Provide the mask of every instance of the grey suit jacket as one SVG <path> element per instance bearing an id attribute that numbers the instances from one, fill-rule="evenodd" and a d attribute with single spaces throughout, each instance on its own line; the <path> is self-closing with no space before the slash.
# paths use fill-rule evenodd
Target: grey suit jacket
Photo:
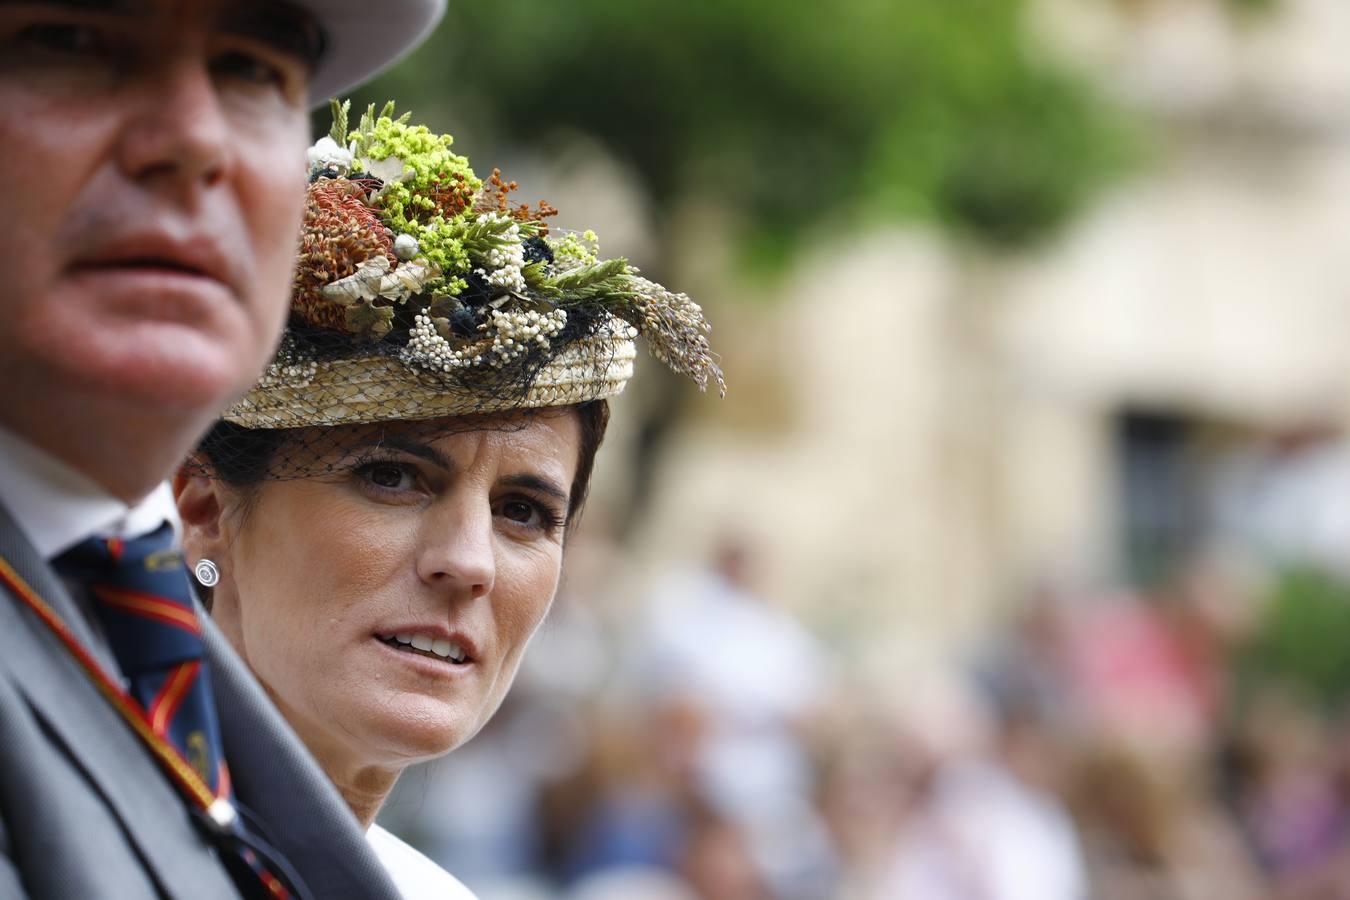
<path id="1" fill-rule="evenodd" d="M 238 893 L 190 816 L 186 804 L 133 733 L 45 625 L 0 584 L 0 898 L 234 898 Z M 356 819 L 222 636 L 203 612 L 207 656 L 236 798 L 258 818 L 265 836 L 288 860 L 317 898 L 395 900 L 399 896 L 365 840 Z M 113 673 L 110 651 L 96 640 L 78 607 L 8 514 L 0 506 L 0 552 Z"/>

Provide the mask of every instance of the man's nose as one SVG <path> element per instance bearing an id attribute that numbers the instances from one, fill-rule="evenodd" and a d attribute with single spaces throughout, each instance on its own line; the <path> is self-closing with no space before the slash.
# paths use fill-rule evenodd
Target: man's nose
<path id="1" fill-rule="evenodd" d="M 119 163 L 128 177 L 141 182 L 161 183 L 168 187 L 188 190 L 211 186 L 225 178 L 229 156 L 230 127 L 206 59 L 191 54 L 164 60 L 162 64 L 149 67 L 137 86 L 133 108 L 119 137 Z"/>

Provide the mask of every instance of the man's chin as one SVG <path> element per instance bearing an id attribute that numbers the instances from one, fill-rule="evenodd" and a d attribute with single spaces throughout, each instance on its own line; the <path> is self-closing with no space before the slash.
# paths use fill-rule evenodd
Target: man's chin
<path id="1" fill-rule="evenodd" d="M 93 394 L 92 401 L 137 409 L 144 415 L 213 420 L 249 388 L 263 365 L 252 349 L 244 353 L 190 328 L 167 325 L 152 329 L 138 329 L 142 335 L 122 342 L 122 347 L 108 346 L 81 359 L 73 354 L 66 361 L 69 376 Z M 157 331 L 150 340 L 142 333 L 147 330 Z"/>
<path id="2" fill-rule="evenodd" d="M 249 378 L 240 378 L 242 356 L 229 356 L 218 344 L 182 340 L 175 346 L 158 342 L 135 353 L 119 353 L 105 340 L 96 348 L 76 340 L 57 354 L 46 351 L 0 362 L 0 373 L 11 387 L 0 400 L 0 423 L 129 503 L 136 502 L 172 473 L 224 409 L 249 386 Z M 255 364 L 256 353 L 247 356 L 248 368 Z"/>

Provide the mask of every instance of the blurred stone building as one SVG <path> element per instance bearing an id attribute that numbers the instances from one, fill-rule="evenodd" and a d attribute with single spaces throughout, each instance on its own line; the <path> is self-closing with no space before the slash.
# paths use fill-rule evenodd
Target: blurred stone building
<path id="1" fill-rule="evenodd" d="M 694 416 L 665 449 L 634 540 L 641 559 L 697 561 L 722 531 L 748 535 L 764 548 L 767 593 L 802 613 L 863 667 L 890 672 L 898 661 L 953 651 L 1038 582 L 1119 580 L 1159 567 L 1185 543 L 1198 500 L 1191 496 L 1195 462 L 1308 426 L 1335 431 L 1350 413 L 1350 7 L 1344 0 L 1285 0 L 1245 15 L 1223 0 L 1041 0 L 1036 25 L 1066 57 L 1097 75 L 1109 92 L 1142 117 L 1152 138 L 1146 166 L 1116 187 L 1056 240 L 1028 254 L 997 259 L 921 229 L 850 235 L 817 249 L 775 287 L 728 286 L 714 226 L 699 221 L 674 256 L 682 281 L 712 309 L 732 391 L 724 404 L 690 404 Z"/>

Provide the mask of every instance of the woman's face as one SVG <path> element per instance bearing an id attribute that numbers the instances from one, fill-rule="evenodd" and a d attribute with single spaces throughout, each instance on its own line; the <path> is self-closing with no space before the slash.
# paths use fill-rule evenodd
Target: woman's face
<path id="1" fill-rule="evenodd" d="M 263 482 L 244 515 L 222 518 L 221 583 L 215 588 L 213 615 L 292 724 L 321 759 L 335 753 L 373 765 L 398 765 L 447 752 L 472 737 L 496 711 L 513 679 L 526 645 L 548 609 L 559 581 L 568 496 L 578 461 L 580 431 L 576 414 L 495 420 L 482 430 L 430 434 L 425 425 L 346 430 L 329 476 Z"/>

